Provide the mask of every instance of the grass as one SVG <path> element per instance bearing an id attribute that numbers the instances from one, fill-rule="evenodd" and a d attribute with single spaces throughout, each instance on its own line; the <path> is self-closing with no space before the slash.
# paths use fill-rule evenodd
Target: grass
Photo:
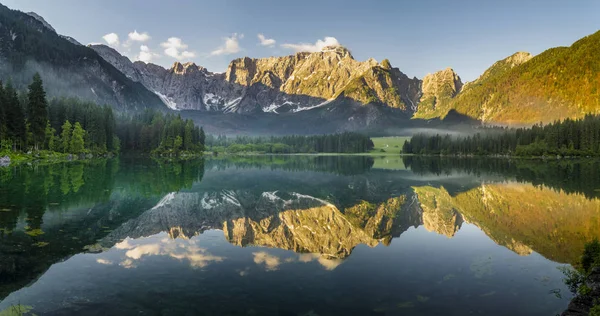
<path id="1" fill-rule="evenodd" d="M 411 138 L 407 136 L 392 136 L 390 137 L 375 137 L 371 138 L 374 144 L 374 148 L 370 153 L 386 153 L 399 154 L 405 141 Z"/>

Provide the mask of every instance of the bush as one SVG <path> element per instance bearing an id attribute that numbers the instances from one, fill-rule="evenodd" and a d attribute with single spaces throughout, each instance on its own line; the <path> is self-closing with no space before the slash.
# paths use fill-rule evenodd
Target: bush
<path id="1" fill-rule="evenodd" d="M 590 242 L 585 245 L 584 252 L 581 260 L 581 264 L 582 268 L 586 273 L 590 271 L 593 267 L 600 266 L 600 243 L 597 239 Z"/>

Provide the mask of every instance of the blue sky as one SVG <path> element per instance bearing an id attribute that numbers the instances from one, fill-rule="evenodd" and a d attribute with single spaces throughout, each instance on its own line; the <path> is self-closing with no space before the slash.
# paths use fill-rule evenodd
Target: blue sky
<path id="1" fill-rule="evenodd" d="M 83 43 L 106 43 L 103 37 L 114 32 L 120 40 L 117 46 L 114 35 L 107 37 L 115 48 L 132 59 L 141 58 L 167 67 L 176 61 L 192 61 L 216 72 L 225 71 L 230 60 L 241 56 L 264 57 L 290 54 L 299 49 L 315 49 L 317 41 L 330 37 L 350 49 L 357 60 L 365 60 L 372 57 L 379 61 L 386 58 L 407 75 L 422 78 L 425 74 L 449 67 L 454 68 L 465 82 L 475 79 L 492 63 L 517 51 L 526 51 L 537 54 L 550 47 L 569 45 L 580 38 L 600 30 L 600 0 L 537 0 L 505 1 L 477 0 L 365 1 L 338 0 L 272 1 L 268 0 L 240 1 L 216 0 L 212 1 L 172 0 L 111 0 L 93 1 L 71 0 L 0 0 L 5 6 L 24 11 L 34 11 L 44 17 L 59 33 L 71 36 Z M 262 46 L 257 34 L 264 34 L 265 40 Z M 298 46 L 301 42 L 312 45 Z"/>

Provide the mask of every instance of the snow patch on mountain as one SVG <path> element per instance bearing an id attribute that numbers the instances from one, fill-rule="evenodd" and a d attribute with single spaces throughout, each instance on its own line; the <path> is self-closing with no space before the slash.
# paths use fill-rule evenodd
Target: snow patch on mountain
<path id="1" fill-rule="evenodd" d="M 336 99 L 330 99 L 323 102 L 313 106 L 298 108 L 291 111 L 295 113 L 297 112 L 309 110 L 321 107 L 326 105 L 330 103 Z"/>
<path id="2" fill-rule="evenodd" d="M 180 110 L 177 108 L 177 104 L 168 97 L 165 95 L 157 91 L 154 91 L 154 92 L 162 101 L 166 106 L 173 110 Z"/>

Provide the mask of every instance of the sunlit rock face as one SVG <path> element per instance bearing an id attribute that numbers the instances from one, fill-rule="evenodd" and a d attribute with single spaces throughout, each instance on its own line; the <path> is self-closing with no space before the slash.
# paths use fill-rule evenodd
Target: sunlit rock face
<path id="1" fill-rule="evenodd" d="M 321 52 L 299 53 L 287 56 L 255 59 L 246 57 L 233 60 L 225 73 L 213 73 L 193 63 L 175 63 L 169 70 L 153 64 L 140 62 L 133 63 L 113 49 L 105 45 L 91 45 L 91 47 L 106 60 L 133 80 L 141 83 L 160 97 L 166 105 L 173 109 L 188 109 L 208 111 L 245 113 L 252 112 L 280 113 L 301 111 L 329 105 L 336 100 L 340 101 L 349 100 L 361 104 L 378 104 L 403 110 L 409 115 L 416 110 L 420 92 L 420 82 L 417 78 L 411 79 L 396 68 L 392 68 L 387 62 L 384 66 L 373 59 L 362 62 L 355 60 L 348 49 L 340 46 L 325 47 Z"/>
<path id="2" fill-rule="evenodd" d="M 452 99 L 461 91 L 463 84 L 457 73 L 452 68 L 448 68 L 431 74 L 427 74 L 423 79 L 421 86 L 421 97 L 419 101 L 418 111 L 415 114 L 416 117 L 423 118 L 430 118 L 446 114 L 449 110 L 447 107 Z"/>

